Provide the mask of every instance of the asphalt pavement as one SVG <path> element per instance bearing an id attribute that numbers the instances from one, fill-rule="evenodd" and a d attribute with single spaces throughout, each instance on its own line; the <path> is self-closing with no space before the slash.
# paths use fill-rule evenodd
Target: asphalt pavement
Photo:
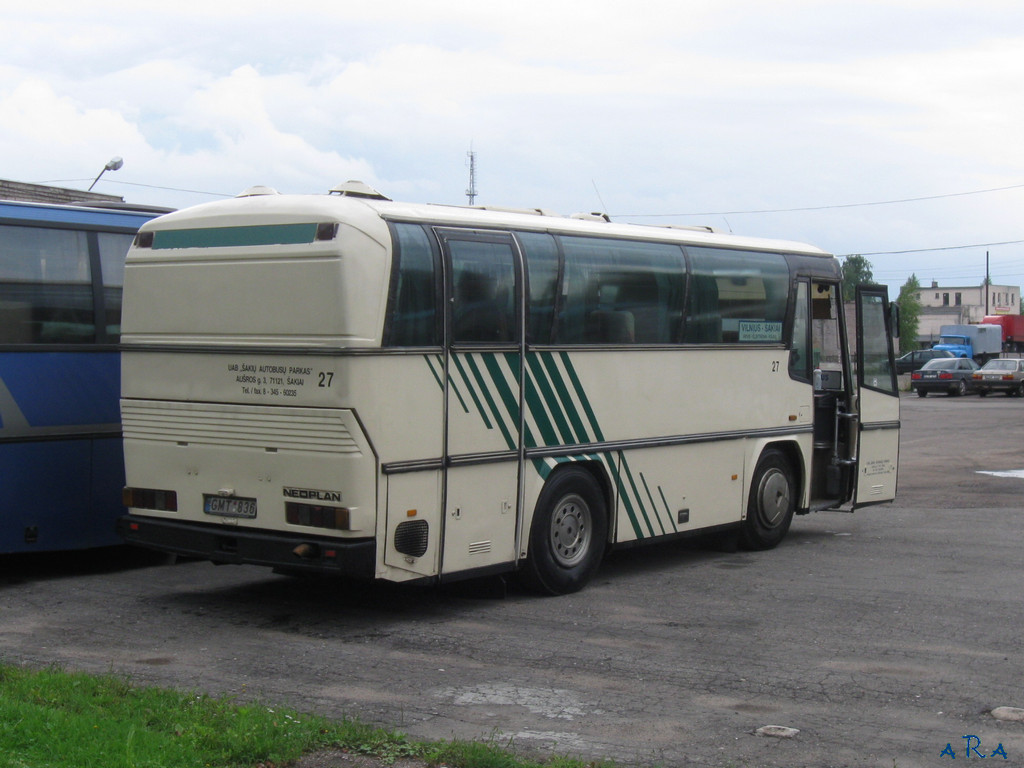
<path id="1" fill-rule="evenodd" d="M 1024 765 L 1024 723 L 994 718 L 996 707 L 1024 707 L 1021 576 L 1024 535 L 1024 398 L 904 398 L 898 502 L 850 513 L 830 512 L 798 517 L 783 545 L 771 552 L 730 552 L 695 543 L 660 545 L 612 554 L 590 587 L 575 595 L 544 599 L 491 581 L 443 591 L 277 576 L 264 569 L 192 562 L 155 566 L 114 554 L 0 558 L 0 661 L 127 674 L 136 682 L 260 700 L 334 717 L 352 716 L 424 738 L 488 739 L 531 755 L 565 754 L 643 766 L 958 766 L 984 755 L 998 764 Z M 763 726 L 783 726 L 785 735 L 760 735 Z"/>

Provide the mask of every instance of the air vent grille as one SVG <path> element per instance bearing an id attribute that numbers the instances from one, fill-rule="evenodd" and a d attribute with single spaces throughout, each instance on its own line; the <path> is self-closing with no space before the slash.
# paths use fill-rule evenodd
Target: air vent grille
<path id="1" fill-rule="evenodd" d="M 395 549 L 402 554 L 418 558 L 427 552 L 429 527 L 427 521 L 423 520 L 401 522 L 396 528 L 394 540 Z"/>

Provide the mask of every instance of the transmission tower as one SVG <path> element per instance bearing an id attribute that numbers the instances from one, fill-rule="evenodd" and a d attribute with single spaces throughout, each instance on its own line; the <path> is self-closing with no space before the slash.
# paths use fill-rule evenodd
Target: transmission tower
<path id="1" fill-rule="evenodd" d="M 475 166 L 475 153 L 472 149 L 467 152 L 469 172 L 469 185 L 466 191 L 469 205 L 472 206 L 475 204 L 475 198 L 477 194 Z"/>

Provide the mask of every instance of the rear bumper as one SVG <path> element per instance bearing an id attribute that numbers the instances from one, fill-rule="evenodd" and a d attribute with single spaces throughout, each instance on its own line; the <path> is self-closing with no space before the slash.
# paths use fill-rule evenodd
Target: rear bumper
<path id="1" fill-rule="evenodd" d="M 1014 392 L 1020 389 L 1021 381 L 991 382 L 986 381 L 984 382 L 979 382 L 975 384 L 975 389 L 981 392 Z"/>
<path id="2" fill-rule="evenodd" d="M 919 390 L 931 393 L 934 392 L 941 393 L 954 392 L 958 390 L 959 386 L 959 381 L 930 381 L 926 382 L 914 381 L 910 383 L 913 391 Z M 980 388 L 971 382 L 964 380 L 965 385 L 967 392 L 973 392 Z"/>
<path id="3" fill-rule="evenodd" d="M 372 538 L 350 541 L 314 536 L 297 536 L 277 532 L 232 528 L 216 525 L 171 521 L 127 514 L 118 521 L 118 531 L 127 543 L 187 557 L 205 559 L 216 563 L 261 565 L 291 571 L 338 574 L 370 579 L 374 577 L 376 558 L 375 542 Z"/>

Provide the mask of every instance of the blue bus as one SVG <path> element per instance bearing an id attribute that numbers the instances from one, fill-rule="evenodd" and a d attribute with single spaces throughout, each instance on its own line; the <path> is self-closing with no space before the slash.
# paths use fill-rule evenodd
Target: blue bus
<path id="1" fill-rule="evenodd" d="M 92 207 L 0 201 L 0 486 L 0 554 L 93 548 L 121 543 L 114 523 L 124 512 L 121 501 L 124 476 L 119 409 L 120 368 L 119 351 L 121 300 L 125 257 L 135 233 L 144 222 L 169 209 L 122 207 Z"/>

